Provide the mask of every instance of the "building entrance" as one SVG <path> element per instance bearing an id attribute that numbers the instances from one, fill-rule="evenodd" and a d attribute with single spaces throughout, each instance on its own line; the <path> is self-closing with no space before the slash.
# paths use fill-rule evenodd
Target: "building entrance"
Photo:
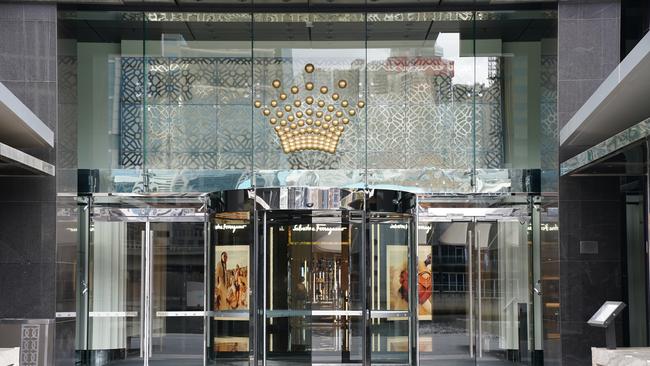
<path id="1" fill-rule="evenodd" d="M 530 206 L 526 203 L 494 208 L 451 207 L 450 202 L 438 203 L 402 191 L 307 188 L 276 188 L 268 189 L 221 191 L 180 203 L 148 202 L 146 206 L 121 199 L 113 204 L 96 202 L 82 211 L 83 235 L 79 276 L 78 348 L 82 364 L 165 365 L 169 364 L 210 365 L 400 364 L 405 365 L 533 365 L 540 345 L 539 246 L 535 244 Z"/>
<path id="2" fill-rule="evenodd" d="M 100 204 L 84 206 L 81 220 L 88 238 L 82 241 L 80 257 L 77 329 L 77 346 L 82 364 L 103 365 L 179 365 L 204 365 L 204 333 L 205 217 L 193 208 L 130 208 L 120 201 L 119 207 Z"/>

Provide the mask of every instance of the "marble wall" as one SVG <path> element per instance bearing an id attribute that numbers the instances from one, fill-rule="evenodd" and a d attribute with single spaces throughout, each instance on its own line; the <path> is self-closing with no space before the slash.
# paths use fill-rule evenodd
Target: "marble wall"
<path id="1" fill-rule="evenodd" d="M 591 347 L 602 347 L 605 343 L 605 334 L 603 329 L 590 327 L 586 322 L 606 300 L 623 300 L 622 257 L 624 243 L 622 234 L 625 232 L 624 215 L 625 204 L 624 197 L 620 192 L 620 178 L 596 176 L 566 177 L 560 179 L 560 239 L 560 304 L 561 320 L 562 364 L 574 366 L 591 365 Z M 597 243 L 597 253 L 592 253 L 581 246 L 581 241 L 593 241 Z"/>
<path id="2" fill-rule="evenodd" d="M 560 129 L 564 126 L 610 73 L 620 63 L 620 43 L 621 5 L 619 0 L 566 0 L 558 2 L 558 120 Z M 560 150 L 560 162 L 579 152 L 579 148 L 568 151 Z"/>
<path id="3" fill-rule="evenodd" d="M 0 278 L 0 318 L 31 318 L 54 319 L 56 310 L 56 251 L 56 178 L 47 176 L 0 177 Z M 44 122 L 48 127 L 57 133 L 57 88 L 56 79 L 57 9 L 55 4 L 19 3 L 1 2 L 0 11 L 0 81 Z M 56 166 L 57 158 L 55 148 L 32 148 L 24 151 Z"/>

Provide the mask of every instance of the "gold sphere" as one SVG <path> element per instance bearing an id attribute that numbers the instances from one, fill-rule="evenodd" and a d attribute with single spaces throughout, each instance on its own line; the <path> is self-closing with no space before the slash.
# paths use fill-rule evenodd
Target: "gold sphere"
<path id="1" fill-rule="evenodd" d="M 287 118 L 287 119 L 289 122 L 293 122 L 295 118 L 293 115 L 289 115 Z"/>
<path id="2" fill-rule="evenodd" d="M 288 121 L 282 120 L 280 122 L 281 127 L 282 126 L 286 126 L 287 122 Z"/>
<path id="3" fill-rule="evenodd" d="M 271 124 L 276 124 L 277 120 L 275 117 L 271 117 L 273 118 L 269 118 L 271 119 L 269 120 Z"/>
<path id="4" fill-rule="evenodd" d="M 269 109 L 264 109 L 263 111 L 263 115 L 265 116 L 269 116 L 271 112 Z"/>
<path id="5" fill-rule="evenodd" d="M 299 88 L 296 86 L 292 86 L 291 89 L 290 88 L 292 94 L 297 94 L 299 92 Z"/>
<path id="6" fill-rule="evenodd" d="M 301 105 L 301 101 L 299 100 L 295 100 L 294 102 L 294 106 L 296 107 L 300 107 Z"/>
<path id="7" fill-rule="evenodd" d="M 339 88 L 346 88 L 347 86 L 347 81 L 342 79 L 343 80 L 339 80 L 338 83 Z"/>
<path id="8" fill-rule="evenodd" d="M 297 127 L 298 126 L 294 123 L 293 122 L 290 126 L 291 129 L 296 129 Z"/>
<path id="9" fill-rule="evenodd" d="M 307 82 L 305 86 L 307 90 L 311 91 L 312 89 L 313 91 L 314 86 L 313 82 Z"/>
<path id="10" fill-rule="evenodd" d="M 329 124 L 328 123 L 324 123 L 322 126 L 323 129 L 327 129 L 329 128 Z"/>
<path id="11" fill-rule="evenodd" d="M 339 99 L 340 95 L 337 93 L 333 93 L 332 95 L 332 99 L 336 101 L 337 100 Z"/>
<path id="12" fill-rule="evenodd" d="M 298 123 L 299 126 L 302 127 L 303 127 L 305 123 L 304 120 L 299 120 Z"/>
<path id="13" fill-rule="evenodd" d="M 364 108 L 365 104 L 365 102 L 363 101 L 359 101 L 357 104 L 358 107 L 360 108 Z"/>
<path id="14" fill-rule="evenodd" d="M 282 85 L 281 84 L 280 80 L 276 80 L 278 79 L 274 80 L 273 79 L 272 86 L 277 89 L 278 88 Z"/>
<path id="15" fill-rule="evenodd" d="M 284 107 L 285 111 L 290 112 L 291 110 L 291 106 L 289 105 L 287 105 Z"/>
<path id="16" fill-rule="evenodd" d="M 308 109 L 304 112 L 309 116 L 311 116 L 313 114 L 313 110 L 309 108 L 310 109 Z"/>
<path id="17" fill-rule="evenodd" d="M 329 122 L 330 120 L 331 122 L 332 117 L 330 115 L 326 115 L 324 118 L 325 120 Z"/>
<path id="18" fill-rule="evenodd" d="M 307 118 L 306 121 L 307 124 L 310 125 L 314 122 L 313 121 L 311 118 Z"/>
<path id="19" fill-rule="evenodd" d="M 254 106 L 257 108 L 260 108 L 262 104 L 261 101 L 258 100 L 254 102 Z"/>
<path id="20" fill-rule="evenodd" d="M 343 112 L 341 111 L 336 111 L 336 116 L 340 118 L 343 114 Z"/>
<path id="21" fill-rule="evenodd" d="M 311 96 L 310 96 L 306 98 L 306 103 L 310 105 L 314 102 L 314 98 Z"/>
<path id="22" fill-rule="evenodd" d="M 280 99 L 282 100 L 286 100 L 287 98 L 287 94 L 285 93 L 281 93 L 280 95 Z"/>
<path id="23" fill-rule="evenodd" d="M 275 131 L 280 133 L 281 128 L 280 126 L 276 126 L 274 127 Z"/>
<path id="24" fill-rule="evenodd" d="M 312 133 L 312 129 L 313 128 L 309 127 L 306 129 L 307 133 Z"/>
<path id="25" fill-rule="evenodd" d="M 341 102 L 341 106 L 343 107 L 347 107 L 349 104 L 347 100 L 345 100 Z"/>
<path id="26" fill-rule="evenodd" d="M 305 72 L 310 73 L 314 72 L 315 68 L 315 66 L 313 64 L 309 63 L 304 66 Z"/>
<path id="27" fill-rule="evenodd" d="M 328 105 L 327 109 L 329 112 L 333 112 L 335 108 L 334 107 L 333 105 Z"/>
<path id="28" fill-rule="evenodd" d="M 279 118 L 283 117 L 284 113 L 281 111 L 277 111 L 276 114 L 277 117 Z"/>
<path id="29" fill-rule="evenodd" d="M 302 118 L 303 117 L 303 113 L 302 111 L 298 111 L 297 110 L 296 115 L 298 118 Z"/>
<path id="30" fill-rule="evenodd" d="M 272 100 L 271 103 L 270 103 L 272 107 L 276 107 L 278 104 L 279 103 L 275 100 Z"/>
<path id="31" fill-rule="evenodd" d="M 345 128 L 343 127 L 345 126 L 340 126 L 338 127 L 339 131 L 343 132 Z"/>
<path id="32" fill-rule="evenodd" d="M 335 121 L 332 121 L 333 126 L 337 126 L 339 123 L 339 121 L 337 120 L 333 120 Z"/>
<path id="33" fill-rule="evenodd" d="M 314 124 L 318 127 L 321 126 L 321 122 L 320 120 L 316 120 Z"/>
<path id="34" fill-rule="evenodd" d="M 317 111 L 316 113 L 316 117 L 321 118 L 323 116 L 323 112 L 321 111 Z"/>
<path id="35" fill-rule="evenodd" d="M 320 100 L 319 100 L 317 104 L 318 104 L 318 106 L 322 108 L 322 106 L 323 108 L 325 104 L 324 101 Z"/>
<path id="36" fill-rule="evenodd" d="M 350 116 L 354 116 L 356 113 L 356 111 L 352 109 L 348 111 L 348 112 Z"/>
<path id="37" fill-rule="evenodd" d="M 350 120 L 348 119 L 350 118 L 345 117 L 347 118 L 343 118 L 342 120 L 344 124 L 348 124 Z"/>
<path id="38" fill-rule="evenodd" d="M 320 89 L 320 91 L 322 94 L 326 94 L 328 92 L 328 88 L 325 86 L 321 86 Z"/>

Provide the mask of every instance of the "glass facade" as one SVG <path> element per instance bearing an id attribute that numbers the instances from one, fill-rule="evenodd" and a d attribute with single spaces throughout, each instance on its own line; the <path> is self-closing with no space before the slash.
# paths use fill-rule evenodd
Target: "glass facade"
<path id="1" fill-rule="evenodd" d="M 65 144 L 63 168 L 90 169 L 95 191 L 119 193 L 201 192 L 250 187 L 293 186 L 387 187 L 430 193 L 487 193 L 557 191 L 556 66 L 555 11 L 420 12 L 412 13 L 201 13 L 63 11 L 59 17 L 59 79 L 62 86 L 59 104 L 60 119 L 71 134 Z M 307 143 L 324 143 L 331 151 L 306 148 Z M 284 151 L 303 142 L 305 150 Z M 305 71 L 305 65 L 313 65 L 314 72 Z"/>
<path id="2" fill-rule="evenodd" d="M 59 143 L 58 175 L 63 183 L 58 191 L 77 196 L 78 206 L 58 213 L 70 223 L 79 218 L 76 253 L 75 292 L 60 301 L 69 311 L 76 302 L 78 360 L 85 364 L 166 364 L 180 360 L 185 364 L 306 364 L 540 364 L 559 355 L 557 321 L 557 202 L 558 164 L 556 103 L 557 75 L 556 12 L 547 10 L 423 12 L 346 12 L 339 9 L 332 12 L 211 12 L 58 11 Z M 399 211 L 400 197 L 382 206 L 376 195 L 383 190 L 412 196 L 415 204 Z M 347 191 L 353 198 L 335 207 L 324 204 L 322 192 Z M 293 207 L 302 186 L 305 206 Z"/>

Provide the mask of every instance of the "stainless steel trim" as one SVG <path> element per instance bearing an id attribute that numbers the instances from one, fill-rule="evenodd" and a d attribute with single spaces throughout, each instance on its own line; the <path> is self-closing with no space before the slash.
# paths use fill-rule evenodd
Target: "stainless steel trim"
<path id="1" fill-rule="evenodd" d="M 149 360 L 153 352 L 153 348 L 151 338 L 153 327 L 152 323 L 153 317 L 153 279 L 153 275 L 151 270 L 153 267 L 153 230 L 151 230 L 151 222 L 147 220 L 147 232 L 149 233 L 147 243 L 147 265 L 145 269 L 147 272 L 148 291 L 147 289 L 147 311 L 145 312 L 147 319 L 147 323 L 149 326 L 147 330 L 147 358 L 144 366 L 149 366 Z"/>
<path id="2" fill-rule="evenodd" d="M 204 313 L 208 317 L 229 318 L 233 318 L 246 319 L 250 318 L 250 312 L 245 310 L 233 310 L 229 311 L 208 311 Z"/>
<path id="3" fill-rule="evenodd" d="M 385 311 L 371 310 L 370 313 L 370 317 L 373 318 L 392 318 L 405 317 L 409 317 L 410 313 L 411 312 L 407 310 L 399 311 L 401 310 L 391 311 Z"/>
<path id="4" fill-rule="evenodd" d="M 141 358 L 145 356 L 144 351 L 146 343 L 145 342 L 145 322 L 144 318 L 145 314 L 144 312 L 145 304 L 145 283 L 140 283 L 140 348 L 140 356 Z M 142 274 L 146 273 L 146 264 L 145 260 L 146 254 L 145 252 L 146 248 L 146 231 L 142 230 L 141 233 L 141 273 L 141 282 L 142 282 L 144 278 Z"/>
<path id="5" fill-rule="evenodd" d="M 112 311 L 98 312 L 92 311 L 88 313 L 90 318 L 91 317 L 98 318 L 119 317 L 137 317 L 139 313 L 136 311 Z"/>
<path id="6" fill-rule="evenodd" d="M 202 317 L 206 315 L 206 311 L 156 311 L 155 313 L 156 317 Z"/>
<path id="7" fill-rule="evenodd" d="M 55 315 L 56 318 L 76 318 L 76 312 L 56 312 Z"/>
<path id="8" fill-rule="evenodd" d="M 481 268 L 481 264 L 480 257 L 481 259 L 480 236 L 480 232 L 477 225 L 475 223 L 475 244 L 477 252 L 476 260 L 477 260 L 477 323 L 477 339 L 478 357 L 482 358 L 483 353 L 482 348 L 483 339 L 482 338 L 482 299 Z"/>
<path id="9" fill-rule="evenodd" d="M 473 358 L 474 356 L 475 336 L 474 321 L 474 308 L 473 283 L 474 285 L 473 276 L 474 278 L 473 269 L 473 255 L 474 247 L 473 232 L 471 228 L 467 233 L 468 237 L 468 241 L 466 246 L 468 251 L 468 266 L 469 282 L 468 280 L 469 288 L 469 332 L 469 347 L 470 357 Z"/>
<path id="10" fill-rule="evenodd" d="M 363 316 L 363 310 L 268 310 L 264 313 L 266 318 L 294 317 L 299 316 L 321 316 L 352 317 L 359 317 Z"/>
<path id="11" fill-rule="evenodd" d="M 210 268 L 211 258 L 210 254 L 211 250 L 210 239 L 210 224 L 209 217 L 206 212 L 204 216 L 204 271 L 204 285 L 203 302 L 204 314 L 206 315 L 209 308 L 208 300 L 210 297 L 210 288 L 209 273 L 211 274 Z M 207 365 L 208 353 L 209 336 L 211 333 L 211 323 L 206 316 L 204 316 L 203 353 L 202 351 L 203 359 L 203 365 Z M 207 208 L 207 197 L 202 195 L 203 205 Z"/>
<path id="12" fill-rule="evenodd" d="M 261 258 L 263 262 L 262 269 L 263 273 L 262 274 L 263 281 L 262 282 L 263 291 L 262 304 L 258 304 L 263 310 L 263 322 L 262 327 L 263 331 L 262 354 L 263 352 L 262 365 L 266 366 L 267 360 L 267 336 L 266 338 L 267 330 L 266 324 L 267 312 L 267 261 L 266 263 L 268 242 L 267 233 L 267 213 L 266 209 L 263 213 L 263 229 L 262 237 L 263 243 L 261 243 L 262 253 Z M 255 225 L 260 225 L 256 221 Z M 259 340 L 259 335 L 255 335 Z"/>

